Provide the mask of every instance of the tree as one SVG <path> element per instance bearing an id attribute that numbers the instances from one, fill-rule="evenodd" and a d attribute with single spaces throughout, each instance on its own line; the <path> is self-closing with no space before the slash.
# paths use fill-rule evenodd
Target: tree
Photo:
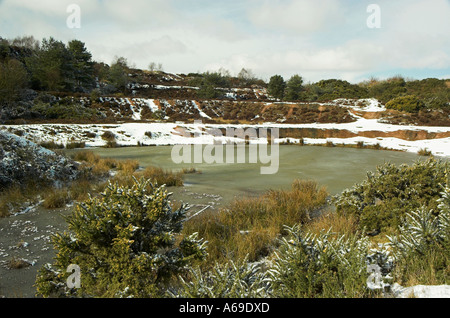
<path id="1" fill-rule="evenodd" d="M 28 74 L 25 68 L 22 63 L 15 59 L 9 59 L 0 64 L 0 102 L 8 102 L 16 100 L 21 89 L 25 88 L 28 82 L 29 78 Z"/>
<path id="2" fill-rule="evenodd" d="M 128 77 L 127 73 L 128 69 L 128 63 L 125 57 L 118 57 L 113 62 L 109 70 L 108 79 L 111 84 L 115 87 L 115 89 L 123 92 L 126 88 L 128 83 Z"/>
<path id="3" fill-rule="evenodd" d="M 68 219 L 69 233 L 58 233 L 53 238 L 53 244 L 58 251 L 54 265 L 48 265 L 41 268 L 36 281 L 37 292 L 45 297 L 60 296 L 101 297 L 156 297 L 163 296 L 170 280 L 184 271 L 193 261 L 203 259 L 206 255 L 205 241 L 199 240 L 195 234 L 179 239 L 177 235 L 181 231 L 186 215 L 185 205 L 174 211 L 169 200 L 169 195 L 164 186 L 155 187 L 147 181 L 134 179 L 134 185 L 129 187 L 110 184 L 100 198 L 90 198 L 85 202 L 77 206 L 74 212 Z M 81 285 L 79 289 L 69 289 L 66 283 L 70 275 L 66 269 L 72 264 L 79 266 Z"/>
<path id="4" fill-rule="evenodd" d="M 292 101 L 301 99 L 300 98 L 303 90 L 303 80 L 301 76 L 297 75 L 293 75 L 289 80 L 286 85 L 285 95 L 285 99 Z"/>
<path id="5" fill-rule="evenodd" d="M 200 98 L 207 99 L 211 99 L 216 98 L 219 96 L 219 92 L 217 91 L 212 83 L 206 80 L 202 80 L 202 81 L 197 92 L 197 96 Z"/>
<path id="6" fill-rule="evenodd" d="M 89 89 L 93 87 L 95 82 L 93 77 L 94 73 L 94 64 L 92 60 L 92 54 L 86 50 L 85 43 L 78 40 L 73 40 L 68 43 L 68 49 L 71 54 L 73 69 L 74 73 L 73 75 L 75 83 L 75 90 L 79 90 L 81 91 Z"/>
<path id="7" fill-rule="evenodd" d="M 73 62 L 71 53 L 63 42 L 55 40 L 55 39 L 51 37 L 43 40 L 41 45 L 34 55 L 26 59 L 26 63 L 32 74 L 32 81 L 35 88 L 50 90 L 71 90 L 74 84 L 74 75 Z"/>
<path id="8" fill-rule="evenodd" d="M 252 85 L 265 86 L 266 86 L 266 84 L 263 80 L 256 77 L 252 70 L 244 68 L 243 67 L 237 76 L 238 81 L 238 85 L 242 87 L 251 87 Z"/>
<path id="9" fill-rule="evenodd" d="M 268 94 L 275 98 L 281 100 L 283 99 L 286 86 L 286 84 L 282 76 L 278 75 L 273 75 L 270 79 L 268 86 Z"/>
<path id="10" fill-rule="evenodd" d="M 158 71 L 161 72 L 163 71 L 163 67 L 162 63 L 151 62 L 148 67 L 148 68 L 150 72 L 154 72 Z"/>
<path id="11" fill-rule="evenodd" d="M 16 46 L 29 49 L 32 50 L 38 50 L 39 48 L 39 41 L 37 40 L 32 36 L 23 36 L 21 37 L 17 37 L 12 40 L 11 43 L 12 46 Z"/>

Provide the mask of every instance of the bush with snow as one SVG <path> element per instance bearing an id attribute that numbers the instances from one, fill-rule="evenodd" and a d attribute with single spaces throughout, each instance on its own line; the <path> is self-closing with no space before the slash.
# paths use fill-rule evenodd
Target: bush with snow
<path id="1" fill-rule="evenodd" d="M 400 283 L 427 284 L 431 285 L 450 284 L 450 188 L 446 187 L 438 201 L 439 202 L 438 211 L 436 212 L 425 207 L 422 207 L 407 214 L 402 225 L 399 229 L 399 234 L 389 238 L 395 260 L 396 267 L 394 272 L 395 276 Z"/>
<path id="2" fill-rule="evenodd" d="M 194 234 L 181 239 L 177 234 L 181 231 L 187 207 L 183 206 L 176 210 L 172 209 L 165 186 L 154 187 L 148 181 L 135 179 L 134 186 L 128 187 L 110 184 L 99 198 L 91 198 L 76 207 L 75 211 L 67 218 L 69 232 L 56 234 L 52 240 L 57 253 L 54 265 L 48 264 L 40 269 L 36 282 L 38 294 L 48 297 L 56 296 L 99 297 L 159 297 L 164 294 L 168 283 L 190 265 L 194 260 L 203 259 L 207 253 L 205 243 Z M 81 289 L 70 289 L 66 282 L 70 275 L 66 269 L 72 264 L 79 266 L 81 275 Z"/>
<path id="3" fill-rule="evenodd" d="M 273 267 L 268 271 L 275 297 L 313 298 L 322 297 L 340 298 L 347 297 L 368 297 L 374 293 L 367 283 L 369 277 L 368 266 L 372 259 L 369 254 L 370 242 L 368 238 L 360 235 L 341 236 L 333 237 L 331 231 L 323 232 L 319 235 L 302 232 L 299 226 L 288 228 L 289 236 L 281 240 L 281 246 L 277 252 Z M 373 265 L 384 265 L 373 263 Z"/>
<path id="4" fill-rule="evenodd" d="M 394 231 L 400 226 L 406 214 L 419 208 L 425 206 L 430 209 L 436 210 L 442 189 L 442 185 L 446 183 L 450 166 L 448 162 L 432 158 L 422 161 L 418 161 L 411 165 L 404 164 L 399 166 L 388 163 L 378 167 L 376 172 L 368 172 L 367 177 L 364 181 L 345 191 L 334 199 L 338 213 L 356 216 L 361 229 L 365 228 L 369 231 L 375 233 Z"/>
<path id="5" fill-rule="evenodd" d="M 74 180 L 79 173 L 75 163 L 71 160 L 61 155 L 57 154 L 23 138 L 5 131 L 0 131 L 0 158 L 3 158 L 0 162 L 0 189 L 14 186 L 23 186 L 30 182 L 34 184 L 47 184 L 56 185 Z"/>

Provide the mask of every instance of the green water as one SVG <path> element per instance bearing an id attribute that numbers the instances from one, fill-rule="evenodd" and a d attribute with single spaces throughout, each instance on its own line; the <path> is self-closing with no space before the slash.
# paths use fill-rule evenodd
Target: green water
<path id="1" fill-rule="evenodd" d="M 103 148 L 92 149 L 93 151 L 103 157 L 108 157 L 118 159 L 137 159 L 143 167 L 151 165 L 174 170 L 193 167 L 202 172 L 201 174 L 187 174 L 184 179 L 185 183 L 184 189 L 177 189 L 172 191 L 182 197 L 184 193 L 208 193 L 222 196 L 225 202 L 237 196 L 248 195 L 258 195 L 269 189 L 289 188 L 294 179 L 314 179 L 321 185 L 326 186 L 331 195 L 337 194 L 359 182 L 365 178 L 367 171 L 374 171 L 378 165 L 388 162 L 396 164 L 411 163 L 423 157 L 410 153 L 364 149 L 311 146 L 304 147 L 284 145 L 279 147 L 279 168 L 276 174 L 263 175 L 260 170 L 261 166 L 267 166 L 271 164 L 234 163 L 210 164 L 205 163 L 195 164 L 175 164 L 171 158 L 172 146 L 152 147 L 118 148 L 109 149 Z"/>

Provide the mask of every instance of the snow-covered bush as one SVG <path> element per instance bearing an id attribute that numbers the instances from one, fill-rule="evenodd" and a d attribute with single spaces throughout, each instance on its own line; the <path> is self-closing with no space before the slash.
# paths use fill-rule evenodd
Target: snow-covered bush
<path id="1" fill-rule="evenodd" d="M 404 282 L 410 280 L 418 280 L 423 284 L 446 284 L 450 283 L 450 188 L 446 187 L 438 201 L 439 204 L 437 213 L 425 207 L 420 208 L 407 214 L 402 225 L 399 229 L 399 234 L 389 238 L 396 264 L 396 277 Z"/>
<path id="2" fill-rule="evenodd" d="M 400 226 L 405 215 L 409 212 L 425 206 L 429 209 L 436 210 L 442 189 L 442 184 L 446 183 L 450 166 L 448 162 L 438 160 L 430 157 L 427 161 L 418 161 L 411 165 L 404 164 L 399 166 L 388 163 L 378 167 L 376 172 L 368 172 L 367 177 L 364 181 L 345 191 L 334 199 L 337 212 L 344 215 L 353 215 L 357 217 L 360 229 L 365 228 L 371 232 L 377 233 L 385 231 L 394 230 Z"/>
<path id="3" fill-rule="evenodd" d="M 23 138 L 5 131 L 0 131 L 0 190 L 13 186 L 23 186 L 30 182 L 34 184 L 49 185 L 57 186 L 76 179 L 79 173 L 75 162 L 61 155 L 57 154 Z"/>
<path id="4" fill-rule="evenodd" d="M 325 297 L 339 298 L 346 297 L 366 297 L 373 293 L 368 287 L 367 281 L 369 277 L 368 266 L 371 260 L 369 256 L 370 242 L 368 238 L 364 236 L 354 235 L 334 237 L 330 231 L 315 235 L 302 232 L 298 225 L 287 229 L 289 236 L 282 239 L 280 248 L 277 252 L 273 267 L 268 272 L 275 297 L 292 297 L 296 298 Z M 374 266 L 380 259 L 373 260 Z"/>
<path id="5" fill-rule="evenodd" d="M 189 275 L 189 280 L 181 279 L 181 288 L 175 291 L 171 291 L 170 294 L 173 297 L 190 298 L 262 298 L 269 297 L 271 293 L 270 289 L 270 285 L 266 278 L 265 274 L 261 268 L 261 263 L 248 263 L 246 259 L 237 263 L 230 261 L 224 264 L 216 264 L 212 270 L 204 272 L 199 267 L 195 268 L 191 268 Z"/>
<path id="6" fill-rule="evenodd" d="M 148 181 L 135 179 L 134 185 L 129 187 L 110 184 L 99 198 L 90 198 L 85 202 L 77 206 L 75 211 L 67 218 L 69 232 L 55 234 L 52 240 L 57 253 L 55 264 L 41 267 L 36 283 L 38 294 L 48 297 L 55 296 L 108 297 L 158 297 L 164 294 L 169 281 L 181 273 L 196 259 L 203 259 L 206 254 L 205 242 L 197 237 L 196 233 L 181 239 L 177 234 L 181 231 L 187 207 L 183 206 L 174 211 L 171 206 L 168 194 L 164 186 L 154 187 Z M 70 289 L 66 282 L 70 275 L 66 269 L 73 264 L 79 266 L 81 275 L 81 285 L 79 289 Z"/>

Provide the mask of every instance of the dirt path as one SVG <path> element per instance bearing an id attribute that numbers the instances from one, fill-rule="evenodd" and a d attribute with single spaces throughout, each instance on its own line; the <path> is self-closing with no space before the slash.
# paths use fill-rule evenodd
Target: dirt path
<path id="1" fill-rule="evenodd" d="M 73 207 L 68 207 L 58 210 L 48 210 L 37 206 L 26 213 L 12 216 L 0 219 L 0 296 L 11 297 L 22 297 L 29 298 L 35 296 L 35 289 L 33 286 L 39 268 L 46 263 L 51 263 L 54 256 L 53 246 L 50 239 L 51 235 L 66 228 L 63 215 L 68 215 Z M 20 261 L 22 268 L 10 268 L 11 260 Z"/>
<path id="2" fill-rule="evenodd" d="M 62 232 L 68 228 L 64 217 L 70 214 L 74 207 L 69 205 L 62 209 L 54 210 L 45 209 L 39 206 L 31 209 L 27 212 L 0 219 L 0 297 L 17 298 L 34 298 L 36 291 L 34 284 L 38 271 L 45 263 L 53 263 L 53 258 L 55 254 L 51 240 L 51 236 L 58 232 Z M 186 187 L 170 188 L 174 195 L 171 200 L 175 203 L 181 201 L 191 204 L 190 215 L 194 214 L 202 209 L 217 209 L 223 198 L 218 195 L 192 192 Z M 11 260 L 20 261 L 23 267 L 19 268 L 10 268 Z"/>

